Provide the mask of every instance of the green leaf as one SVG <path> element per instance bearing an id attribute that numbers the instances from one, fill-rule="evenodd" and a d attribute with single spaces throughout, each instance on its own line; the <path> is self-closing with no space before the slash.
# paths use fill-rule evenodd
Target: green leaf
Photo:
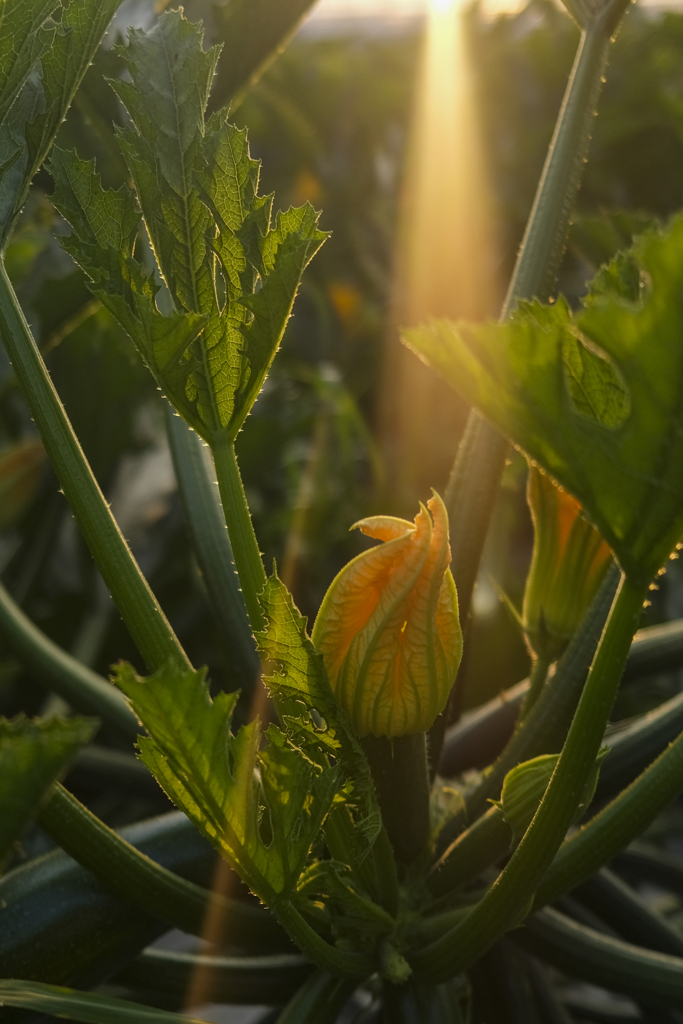
<path id="1" fill-rule="evenodd" d="M 145 277 L 133 256 L 141 220 L 133 195 L 125 185 L 116 191 L 103 189 L 93 161 L 83 161 L 74 152 L 68 153 L 55 146 L 49 169 L 57 185 L 51 201 L 74 228 L 73 234 L 62 240 L 62 245 L 90 275 L 92 290 L 133 339 L 141 355 L 150 368 L 158 366 L 172 379 L 183 362 L 189 347 L 204 327 L 206 318 L 193 313 L 172 312 L 168 317 L 159 312 L 155 300 L 158 289 L 152 277 Z"/>
<path id="2" fill-rule="evenodd" d="M 203 1024 L 198 1019 L 158 1009 L 131 1001 L 33 981 L 9 980 L 0 980 L 0 1007 L 16 1007 L 91 1024 Z"/>
<path id="3" fill-rule="evenodd" d="M 256 634 L 260 649 L 273 667 L 273 674 L 264 679 L 279 708 L 294 744 L 299 744 L 303 752 L 315 760 L 332 753 L 337 758 L 349 790 L 348 801 L 357 808 L 356 837 L 358 845 L 355 860 L 359 862 L 372 846 L 381 828 L 381 818 L 369 765 L 348 717 L 336 700 L 329 685 L 322 657 L 315 649 L 306 631 L 306 621 L 294 604 L 291 594 L 277 576 L 273 574 L 268 580 L 261 601 L 266 621 L 264 630 Z"/>
<path id="4" fill-rule="evenodd" d="M 169 797 L 178 805 L 264 902 L 273 907 L 281 898 L 293 895 L 311 847 L 332 804 L 339 781 L 336 768 L 324 768 L 305 757 L 272 725 L 266 733 L 267 745 L 260 751 L 262 737 L 258 719 L 231 735 L 230 729 L 238 694 L 219 693 L 212 701 L 204 671 L 190 671 L 171 664 L 147 679 L 140 679 L 130 665 L 120 664 L 114 677 L 150 735 L 139 741 L 140 755 Z"/>
<path id="5" fill-rule="evenodd" d="M 389 913 L 372 901 L 367 894 L 361 892 L 349 872 L 348 866 L 336 860 L 324 860 L 312 864 L 302 876 L 298 887 L 301 894 L 312 897 L 322 898 L 326 908 L 331 912 L 335 930 L 342 937 L 352 939 L 359 949 L 373 950 L 376 937 L 390 934 L 395 930 L 396 922 Z"/>
<path id="6" fill-rule="evenodd" d="M 45 159 L 82 79 L 121 0 L 63 0 L 59 28 L 52 34 L 50 46 L 28 76 L 5 121 L 0 124 L 0 150 L 3 154 L 3 161 L 0 165 L 0 250 L 4 245 L 12 225 L 26 199 L 30 183 Z"/>
<path id="7" fill-rule="evenodd" d="M 507 823 L 511 828 L 515 842 L 519 842 L 529 826 L 541 802 L 560 756 L 557 753 L 539 756 L 519 764 L 506 774 L 501 793 L 501 801 L 490 801 L 500 808 Z M 599 751 L 593 770 L 584 790 L 576 815 L 577 820 L 592 800 L 597 786 L 601 764 L 611 748 L 605 747 Z"/>
<path id="8" fill-rule="evenodd" d="M 246 134 L 227 123 L 225 111 L 215 114 L 206 124 L 204 116 L 219 48 L 203 52 L 201 27 L 188 23 L 178 11 L 165 14 L 148 34 L 132 29 L 127 47 L 120 50 L 132 81 L 111 83 L 131 116 L 132 125 L 119 133 L 120 146 L 129 169 L 162 278 L 167 285 L 176 318 L 184 317 L 188 330 L 181 329 L 163 347 L 150 333 L 157 320 L 156 289 L 133 258 L 134 233 L 130 235 L 124 269 L 104 281 L 103 255 L 93 246 L 92 233 L 96 226 L 77 186 L 87 171 L 74 169 L 78 158 L 61 156 L 62 168 L 53 161 L 58 182 L 55 203 L 75 231 L 64 245 L 99 288 L 105 287 L 110 309 L 130 334 L 171 403 L 193 428 L 212 445 L 220 438 L 235 439 L 258 394 L 284 333 L 304 268 L 327 236 L 317 228 L 317 216 L 309 205 L 282 214 L 271 224 L 272 197 L 258 197 L 259 164 L 249 156 Z M 99 216 L 106 221 L 108 209 L 121 204 L 133 214 L 135 209 L 129 192 L 107 193 L 92 185 Z M 113 251 L 105 263 L 116 262 Z"/>
<path id="9" fill-rule="evenodd" d="M 3 122 L 36 63 L 43 56 L 51 42 L 55 25 L 49 23 L 50 16 L 60 5 L 59 0 L 4 0 L 0 6 L 0 124 Z"/>
<path id="10" fill-rule="evenodd" d="M 574 316 L 562 298 L 552 307 L 525 303 L 505 325 L 435 323 L 406 333 L 406 342 L 501 430 L 577 497 L 614 551 L 623 570 L 636 585 L 645 585 L 658 572 L 683 534 L 683 306 L 683 220 L 679 216 L 664 233 L 650 231 L 599 273 L 582 307 Z"/>
<path id="11" fill-rule="evenodd" d="M 82 718 L 67 719 L 33 720 L 20 716 L 12 720 L 0 718 L 0 871 L 11 854 L 14 844 L 37 811 L 47 790 L 64 771 L 80 748 L 89 742 L 97 726 L 96 721 Z"/>

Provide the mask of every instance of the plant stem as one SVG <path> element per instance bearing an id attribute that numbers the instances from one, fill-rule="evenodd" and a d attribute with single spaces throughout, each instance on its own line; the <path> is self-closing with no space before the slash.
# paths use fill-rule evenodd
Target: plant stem
<path id="1" fill-rule="evenodd" d="M 572 920 L 555 910 L 549 908 L 531 916 L 523 930 L 513 932 L 512 938 L 526 949 L 570 975 L 653 1004 L 679 1008 L 683 1008 L 683 959 L 651 951 L 605 935 Z"/>
<path id="2" fill-rule="evenodd" d="M 246 947 L 255 946 L 264 949 L 283 949 L 285 937 L 273 918 L 258 908 L 214 894 L 181 878 L 141 853 L 110 829 L 82 805 L 58 783 L 52 790 L 37 819 L 40 826 L 75 860 L 90 871 L 105 885 L 133 904 L 191 934 L 201 935 L 207 911 L 211 903 L 220 908 L 234 931 Z"/>
<path id="3" fill-rule="evenodd" d="M 80 712 L 98 715 L 128 740 L 135 740 L 140 731 L 136 718 L 128 707 L 122 695 L 113 685 L 63 650 L 38 629 L 23 612 L 4 586 L 0 582 L 0 632 L 5 639 L 29 666 L 39 673 L 42 679 Z"/>
<path id="4" fill-rule="evenodd" d="M 171 658 L 189 667 L 189 661 L 139 568 L 114 519 L 77 439 L 26 321 L 0 258 L 0 333 L 55 472 L 101 575 L 149 669 L 157 670 Z"/>
<path id="5" fill-rule="evenodd" d="M 683 957 L 683 936 L 657 912 L 649 907 L 632 888 L 607 869 L 603 868 L 591 876 L 574 891 L 573 897 L 593 912 L 597 914 L 624 939 L 660 952 Z"/>
<path id="6" fill-rule="evenodd" d="M 376 971 L 377 965 L 372 957 L 362 953 L 350 952 L 333 946 L 324 939 L 308 924 L 299 911 L 288 899 L 277 903 L 273 908 L 276 917 L 296 944 L 321 970 L 329 972 L 339 978 L 362 980 Z"/>
<path id="7" fill-rule="evenodd" d="M 429 890 L 436 897 L 446 896 L 457 887 L 475 878 L 510 849 L 513 838 L 512 831 L 499 807 L 493 806 L 465 832 L 452 843 L 432 869 L 426 879 Z"/>
<path id="8" fill-rule="evenodd" d="M 357 986 L 357 982 L 342 979 L 326 971 L 318 970 L 305 982 L 284 1008 L 277 1019 L 277 1024 L 335 1024 L 341 1011 Z"/>
<path id="9" fill-rule="evenodd" d="M 557 765 L 536 815 L 508 864 L 489 891 L 462 924 L 438 941 L 416 952 L 410 959 L 417 976 L 432 982 L 439 982 L 454 976 L 474 961 L 525 914 L 539 879 L 548 867 L 574 818 L 584 788 L 593 769 L 633 635 L 637 626 L 646 590 L 623 577 L 611 613 Z"/>
<path id="10" fill-rule="evenodd" d="M 240 685 L 252 688 L 260 673 L 260 664 L 236 573 L 233 554 L 215 479 L 215 471 L 209 450 L 194 431 L 166 404 L 166 425 L 175 471 L 195 553 L 216 615 L 220 623 Z"/>
<path id="11" fill-rule="evenodd" d="M 552 663 L 540 655 L 535 660 L 530 675 L 530 681 L 529 688 L 523 701 L 519 716 L 519 724 L 522 723 L 537 701 L 545 685 L 550 667 Z"/>
<path id="12" fill-rule="evenodd" d="M 619 569 L 613 565 L 606 575 L 580 626 L 561 659 L 551 680 L 490 771 L 467 800 L 467 812 L 470 822 L 487 808 L 489 798 L 498 797 L 505 775 L 520 762 L 543 753 L 555 753 L 560 749 L 580 697 L 586 676 L 596 651 L 613 600 L 619 576 Z"/>
<path id="13" fill-rule="evenodd" d="M 398 861 L 407 865 L 424 850 L 429 837 L 429 797 L 430 791 L 426 750 L 425 733 L 419 733 L 392 738 L 369 736 L 363 739 L 362 744 L 370 766 L 386 831 Z"/>
<path id="14" fill-rule="evenodd" d="M 253 630 L 261 630 L 264 625 L 264 618 L 259 599 L 267 580 L 235 454 L 233 443 L 227 437 L 214 444 L 213 453 L 220 494 L 233 553 L 248 615 Z"/>
<path id="15" fill-rule="evenodd" d="M 535 897 L 535 906 L 540 907 L 573 888 L 608 861 L 630 842 L 638 837 L 668 803 L 683 790 L 683 733 L 620 795 L 563 844 L 542 880 Z"/>
<path id="16" fill-rule="evenodd" d="M 188 991 L 197 973 L 202 971 L 207 977 L 207 983 L 202 993 L 204 1001 L 214 1003 L 238 1003 L 244 1005 L 280 1005 L 292 997 L 314 970 L 311 962 L 296 953 L 249 956 L 230 956 L 172 951 L 153 947 L 147 949 L 116 973 L 111 982 L 132 990 L 141 990 L 159 997 L 173 996 L 188 1005 Z"/>
<path id="17" fill-rule="evenodd" d="M 45 1014 L 82 1022 L 86 1024 L 101 1024 L 105 1020 L 111 1024 L 120 1024 L 124 1021 L 134 1021 L 138 1024 L 203 1024 L 197 1018 L 110 996 L 32 981 L 0 979 L 0 1007 L 16 1007 L 34 1011 L 41 1017 Z"/>

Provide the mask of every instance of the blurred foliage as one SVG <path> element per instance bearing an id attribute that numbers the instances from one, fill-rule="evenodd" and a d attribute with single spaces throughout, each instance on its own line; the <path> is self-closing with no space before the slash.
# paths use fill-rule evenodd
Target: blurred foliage
<path id="1" fill-rule="evenodd" d="M 420 40 L 414 30 L 381 36 L 349 32 L 329 39 L 300 33 L 233 110 L 234 121 L 249 130 L 252 154 L 263 160 L 261 192 L 275 191 L 275 209 L 310 201 L 322 211 L 321 227 L 334 233 L 305 276 L 282 350 L 238 442 L 238 452 L 261 546 L 269 563 L 274 556 L 304 611 L 311 617 L 333 575 L 364 543 L 347 528 L 365 514 L 397 510 L 374 506 L 376 493 L 391 494 L 373 438 L 378 379 L 391 299 L 394 245 Z M 41 172 L 8 251 L 7 265 L 86 453 L 109 499 L 126 505 L 124 528 L 194 664 L 210 663 L 216 685 L 231 689 L 230 655 L 204 596 L 169 473 L 159 394 L 127 341 L 87 290 L 83 278 L 52 238 L 51 229 L 64 230 L 46 198 L 53 187 L 48 174 Z M 615 46 L 559 289 L 574 303 L 594 269 L 654 218 L 665 220 L 683 201 L 683 15 L 646 13 L 632 8 Z M 486 21 L 475 4 L 466 15 L 485 141 L 495 191 L 502 281 L 512 267 L 575 51 L 578 30 L 560 8 L 545 0 L 533 0 L 521 13 Z M 137 655 L 100 587 L 51 472 L 45 469 L 21 520 L 0 533 L 0 570 L 30 616 L 64 647 L 82 649 L 100 672 L 121 655 L 136 662 Z M 525 649 L 515 626 L 487 588 L 489 575 L 519 604 L 533 539 L 524 498 L 524 475 L 512 464 L 485 557 L 475 630 L 477 652 L 467 671 L 466 702 L 478 702 L 525 672 Z M 96 158 L 105 186 L 116 186 L 126 175 L 109 127 L 125 116 L 106 80 L 121 73 L 120 58 L 110 49 L 98 53 L 61 131 L 59 145 Z M 35 435 L 4 353 L 0 357 L 0 449 Z M 39 711 L 47 694 L 0 651 L 0 714 Z M 683 612 L 678 569 L 672 568 L 653 600 L 653 619 Z M 200 0 L 188 0 L 187 17 L 205 19 L 208 43 L 219 42 L 229 9 Z"/>

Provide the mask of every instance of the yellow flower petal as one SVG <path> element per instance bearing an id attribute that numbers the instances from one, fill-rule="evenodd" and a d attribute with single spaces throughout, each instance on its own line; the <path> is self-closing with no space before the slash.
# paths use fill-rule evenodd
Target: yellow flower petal
<path id="1" fill-rule="evenodd" d="M 460 661 L 462 642 L 454 583 L 448 567 L 450 560 L 447 514 L 441 498 L 435 494 L 428 504 L 434 520 L 423 506 L 413 523 L 381 515 L 356 524 L 364 533 L 386 542 L 358 556 L 337 575 L 324 599 L 313 632 L 313 640 L 323 656 L 332 688 L 360 735 L 396 736 L 427 730 L 445 704 Z"/>

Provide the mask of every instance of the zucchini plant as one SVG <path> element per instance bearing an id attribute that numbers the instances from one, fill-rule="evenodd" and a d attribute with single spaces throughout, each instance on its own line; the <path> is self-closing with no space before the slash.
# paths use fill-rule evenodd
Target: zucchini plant
<path id="1" fill-rule="evenodd" d="M 474 405 L 446 493 L 431 493 L 412 521 L 376 514 L 354 525 L 379 543 L 348 563 L 330 585 L 311 631 L 276 569 L 263 564 L 234 447 L 278 350 L 306 267 L 327 239 L 310 204 L 273 215 L 273 198 L 259 193 L 259 167 L 225 105 L 208 114 L 220 48 L 203 48 L 203 28 L 171 9 L 148 31 L 133 29 L 115 51 L 125 71 L 110 82 L 126 118 L 110 139 L 127 179 L 117 190 L 103 187 L 96 164 L 52 143 L 119 2 L 1 0 L 0 17 L 0 242 L 6 246 L 36 173 L 44 168 L 55 184 L 51 200 L 70 229 L 59 241 L 88 278 L 90 291 L 134 344 L 168 403 L 167 434 L 199 564 L 241 666 L 262 677 L 272 702 L 271 721 L 234 725 L 238 693 L 211 692 L 206 668 L 192 665 L 123 537 L 73 431 L 5 269 L 0 260 L 0 334 L 56 475 L 91 554 L 148 669 L 144 677 L 123 660 L 112 669 L 114 687 L 47 639 L 0 587 L 0 631 L 82 717 L 0 722 L 0 869 L 30 819 L 61 848 L 0 878 L 0 1012 L 7 1021 L 44 1013 L 88 1022 L 185 1021 L 198 999 L 273 1006 L 266 1019 L 285 1024 L 333 1024 L 337 1019 L 444 1024 L 574 1020 L 544 965 L 631 997 L 649 1021 L 683 1008 L 683 936 L 636 893 L 633 878 L 665 878 L 673 891 L 683 891 L 683 866 L 631 845 L 683 787 L 683 701 L 679 696 L 614 736 L 606 732 L 621 676 L 679 664 L 683 651 L 681 624 L 635 637 L 647 593 L 683 534 L 683 305 L 683 220 L 646 232 L 598 273 L 578 311 L 552 295 L 612 39 L 624 12 L 625 0 L 574 0 L 567 6 L 582 30 L 578 50 L 500 322 L 480 324 L 434 322 L 406 333 L 405 342 Z M 509 442 L 527 455 L 535 544 L 521 619 L 532 657 L 530 683 L 516 690 L 514 730 L 489 749 L 490 766 L 473 781 L 446 779 L 463 730 L 445 733 L 474 583 Z M 138 747 L 140 779 L 152 776 L 180 811 L 115 833 L 58 781 L 97 727 L 98 718 Z M 235 1 L 224 17 L 232 18 L 234 68 L 215 77 L 235 97 L 309 6 L 299 0 Z M 224 948 L 210 954 L 170 952 L 151 943 L 172 925 L 204 939 L 221 920 Z M 242 887 L 227 895 L 212 883 L 215 850 Z M 483 745 L 501 708 L 495 702 L 476 719 Z M 130 998 L 90 991 L 110 980 Z"/>

